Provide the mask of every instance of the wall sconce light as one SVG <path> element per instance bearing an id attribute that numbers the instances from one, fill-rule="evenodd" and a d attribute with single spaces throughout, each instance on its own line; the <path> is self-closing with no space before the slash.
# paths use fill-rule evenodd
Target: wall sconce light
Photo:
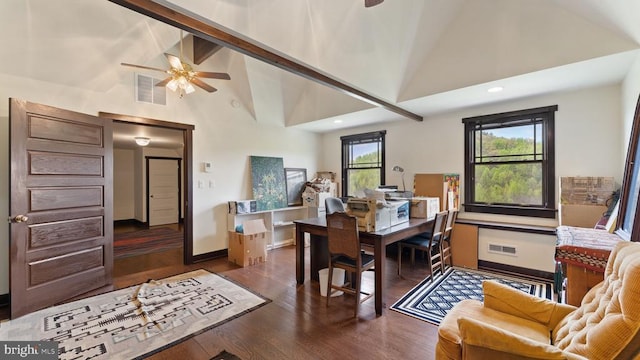
<path id="1" fill-rule="evenodd" d="M 134 139 L 137 145 L 142 146 L 147 146 L 150 142 L 150 138 L 146 137 L 134 137 Z"/>
<path id="2" fill-rule="evenodd" d="M 401 174 L 403 188 L 403 192 L 406 191 L 404 179 L 404 169 L 401 167 L 396 165 L 391 169 L 395 172 L 400 172 Z"/>

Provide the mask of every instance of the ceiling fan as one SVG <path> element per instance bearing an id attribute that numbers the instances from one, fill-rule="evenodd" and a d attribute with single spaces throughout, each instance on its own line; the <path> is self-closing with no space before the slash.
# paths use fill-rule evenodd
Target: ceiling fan
<path id="1" fill-rule="evenodd" d="M 365 0 L 365 7 L 372 7 L 381 4 L 384 0 Z"/>
<path id="2" fill-rule="evenodd" d="M 169 76 L 155 85 L 158 86 L 165 86 L 173 91 L 180 90 L 180 97 L 195 91 L 195 85 L 211 93 L 217 91 L 217 89 L 204 82 L 199 78 L 204 78 L 230 80 L 230 76 L 226 73 L 212 72 L 194 71 L 191 65 L 183 61 L 183 55 L 182 30 L 180 36 L 180 58 L 171 54 L 165 53 L 171 68 L 166 70 L 147 66 L 124 63 L 120 65 L 144 69 L 159 71 L 169 74 Z"/>

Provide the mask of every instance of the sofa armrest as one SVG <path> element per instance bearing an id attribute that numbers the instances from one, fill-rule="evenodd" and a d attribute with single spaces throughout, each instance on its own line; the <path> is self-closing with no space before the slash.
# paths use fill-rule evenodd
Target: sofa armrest
<path id="1" fill-rule="evenodd" d="M 470 318 L 463 317 L 457 320 L 462 340 L 463 352 L 463 358 L 468 359 L 480 359 L 485 358 L 489 355 L 493 358 L 504 358 L 510 355 L 509 358 L 546 359 L 551 360 L 556 359 L 589 360 L 581 356 L 565 352 L 555 346 L 535 341 L 530 339 Z"/>
<path id="2" fill-rule="evenodd" d="M 554 328 L 558 322 L 576 309 L 576 307 L 537 297 L 523 292 L 506 285 L 501 284 L 495 281 L 483 281 L 484 306 L 508 314 L 540 323 L 546 325 L 550 330 Z"/>

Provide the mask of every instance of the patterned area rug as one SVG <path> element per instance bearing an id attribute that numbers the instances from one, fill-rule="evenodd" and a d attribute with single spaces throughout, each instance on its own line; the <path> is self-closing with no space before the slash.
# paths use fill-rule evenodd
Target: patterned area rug
<path id="1" fill-rule="evenodd" d="M 553 284 L 506 276 L 489 272 L 457 268 L 448 268 L 444 274 L 438 277 L 432 283 L 429 278 L 424 280 L 391 306 L 391 309 L 422 320 L 438 325 L 453 306 L 464 299 L 470 299 L 483 300 L 482 285 L 482 280 L 495 280 L 530 294 L 549 299 L 553 299 Z"/>
<path id="2" fill-rule="evenodd" d="M 152 280 L 143 284 L 41 310 L 0 324 L 0 339 L 8 341 L 44 341 L 59 341 L 59 359 L 132 359 L 145 357 L 254 310 L 271 301 L 222 277 L 204 270 L 197 270 L 156 281 Z"/>
<path id="3" fill-rule="evenodd" d="M 114 234 L 114 258 L 119 259 L 144 254 L 158 252 L 182 247 L 183 243 L 184 235 L 182 231 L 175 230 L 168 227 L 160 227 L 143 230 Z"/>

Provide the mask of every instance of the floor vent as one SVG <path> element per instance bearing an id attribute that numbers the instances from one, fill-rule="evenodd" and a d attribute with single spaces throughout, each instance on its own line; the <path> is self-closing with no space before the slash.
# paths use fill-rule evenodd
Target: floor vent
<path id="1" fill-rule="evenodd" d="M 136 101 L 141 102 L 162 105 L 166 105 L 166 87 L 162 86 L 156 86 L 154 85 L 161 81 L 160 79 L 156 79 L 152 77 L 140 74 L 136 74 Z"/>
<path id="2" fill-rule="evenodd" d="M 517 256 L 517 248 L 513 246 L 509 246 L 496 244 L 489 244 L 488 252 L 494 253 L 498 253 L 513 256 Z"/>

